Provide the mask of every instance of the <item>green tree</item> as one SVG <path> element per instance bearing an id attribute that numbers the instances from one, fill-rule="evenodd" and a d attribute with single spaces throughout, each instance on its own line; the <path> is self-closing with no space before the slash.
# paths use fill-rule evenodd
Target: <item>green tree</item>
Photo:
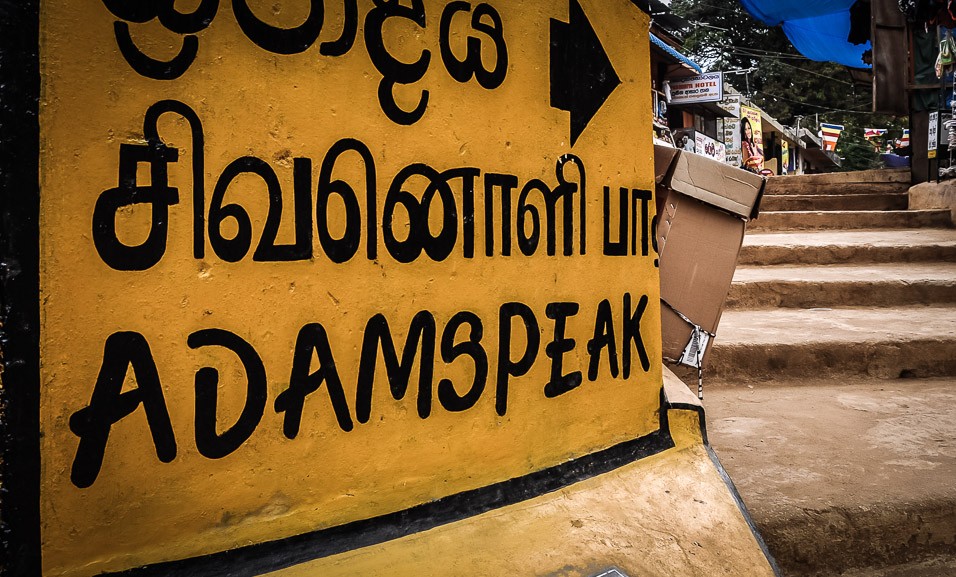
<path id="1" fill-rule="evenodd" d="M 801 126 L 813 129 L 821 122 L 844 125 L 845 129 L 838 143 L 837 152 L 843 159 L 842 170 L 858 170 L 880 166 L 879 156 L 863 137 L 864 128 L 889 128 L 891 136 L 899 137 L 907 123 L 906 119 L 871 113 L 872 85 L 854 83 L 848 69 L 838 64 L 812 61 L 798 54 L 780 27 L 769 27 L 752 18 L 737 0 L 708 0 L 704 3 L 691 0 L 673 0 L 671 9 L 691 23 L 685 33 L 685 49 L 709 71 L 754 70 L 745 74 L 726 74 L 725 78 L 738 90 L 747 94 L 752 102 L 783 123 L 794 126 L 798 116 L 802 117 Z"/>

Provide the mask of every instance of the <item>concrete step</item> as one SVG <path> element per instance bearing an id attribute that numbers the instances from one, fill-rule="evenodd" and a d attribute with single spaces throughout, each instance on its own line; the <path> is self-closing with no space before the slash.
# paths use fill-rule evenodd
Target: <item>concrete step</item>
<path id="1" fill-rule="evenodd" d="M 899 306 L 925 304 L 956 303 L 956 263 L 885 263 L 859 265 L 791 266 L 783 265 L 758 267 L 746 266 L 738 267 L 725 305 L 727 309 L 842 307 L 881 306 Z"/>
<path id="2" fill-rule="evenodd" d="M 839 577 L 956 577 L 956 554 L 949 555 L 937 555 L 918 561 L 882 567 L 868 567 L 853 569 L 839 573 Z M 837 576 L 834 572 L 828 575 Z"/>
<path id="3" fill-rule="evenodd" d="M 880 378 L 956 376 L 956 306 L 941 305 L 892 308 L 838 308 L 747 310 L 728 310 L 722 315 L 714 344 L 705 361 L 705 379 L 715 383 L 730 384 L 742 381 L 756 381 L 787 377 L 799 378 L 816 377 L 841 378 L 860 375 Z"/>
<path id="4" fill-rule="evenodd" d="M 845 195 L 862 194 L 893 193 L 906 193 L 911 185 L 908 181 L 906 182 L 848 182 L 836 184 L 828 183 L 801 182 L 789 176 L 780 179 L 776 178 L 768 179 L 764 192 L 765 196 L 794 195 L 818 195 L 841 194 Z"/>
<path id="5" fill-rule="evenodd" d="M 753 519 L 785 577 L 852 575 L 856 577 L 916 577 L 952 575 L 956 550 L 956 378 L 935 379 L 845 380 L 838 383 L 821 380 L 786 380 L 746 387 L 705 389 L 704 403 L 709 440 L 746 504 Z"/>
<path id="6" fill-rule="evenodd" d="M 883 210 L 905 210 L 908 205 L 908 193 L 847 194 L 764 196 L 760 207 L 761 211 L 824 211 Z"/>
<path id="7" fill-rule="evenodd" d="M 880 187 L 895 186 L 909 186 L 911 182 L 911 175 L 908 169 L 873 169 L 875 170 L 805 175 L 791 175 L 768 178 L 764 194 L 773 194 L 807 188 L 824 189 L 838 186 L 844 188 L 865 185 Z"/>
<path id="8" fill-rule="evenodd" d="M 953 228 L 953 221 L 949 209 L 927 209 L 925 210 L 884 210 L 860 211 L 761 211 L 757 219 L 750 221 L 747 226 L 748 232 L 784 231 L 793 230 L 836 230 L 895 228 Z"/>
<path id="9" fill-rule="evenodd" d="M 738 260 L 738 265 L 812 264 L 828 264 L 937 261 L 956 262 L 956 229 L 911 229 L 905 230 L 799 232 L 754 233 L 745 236 Z"/>

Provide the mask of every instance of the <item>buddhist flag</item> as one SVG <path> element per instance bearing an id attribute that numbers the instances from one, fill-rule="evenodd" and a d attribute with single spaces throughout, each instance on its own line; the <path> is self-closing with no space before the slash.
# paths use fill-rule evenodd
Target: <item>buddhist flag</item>
<path id="1" fill-rule="evenodd" d="M 821 130 L 824 150 L 829 151 L 835 151 L 836 145 L 840 135 L 844 129 L 844 125 L 840 125 L 821 123 Z"/>
<path id="2" fill-rule="evenodd" d="M 900 143 L 900 148 L 905 147 L 910 145 L 909 129 L 903 129 L 903 134 Z"/>
<path id="3" fill-rule="evenodd" d="M 865 128 L 864 138 L 868 140 L 881 137 L 887 133 L 888 129 L 883 129 Z"/>

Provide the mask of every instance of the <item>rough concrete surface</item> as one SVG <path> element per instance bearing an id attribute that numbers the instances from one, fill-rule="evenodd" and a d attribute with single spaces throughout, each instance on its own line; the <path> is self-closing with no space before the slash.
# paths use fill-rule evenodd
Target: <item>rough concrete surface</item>
<path id="1" fill-rule="evenodd" d="M 917 244 L 929 243 L 949 245 L 956 245 L 956 230 L 930 228 L 918 230 L 845 231 L 839 230 L 821 233 L 787 232 L 768 234 L 752 234 L 745 237 L 744 246 L 786 246 L 792 248 L 807 246 L 854 245 L 867 245 L 884 248 L 900 248 Z"/>
<path id="2" fill-rule="evenodd" d="M 956 221 L 956 181 L 949 180 L 939 183 L 931 182 L 923 183 L 916 185 L 909 189 L 909 207 L 916 209 L 929 209 L 933 208 L 950 210 L 954 221 Z"/>
<path id="3" fill-rule="evenodd" d="M 837 309 L 824 307 L 812 309 L 735 310 L 724 311 L 714 344 L 706 361 L 705 378 L 713 382 L 730 384 L 757 381 L 777 380 L 786 376 L 804 378 L 826 376 L 837 379 L 856 375 L 884 378 L 956 375 L 956 307 L 936 306 L 915 306 L 892 309 L 882 308 Z M 676 374 L 686 379 L 688 374 L 683 368 Z"/>
<path id="4" fill-rule="evenodd" d="M 863 265 L 797 266 L 778 265 L 761 267 L 747 266 L 738 267 L 726 303 L 727 309 L 744 308 L 808 308 L 832 306 L 889 306 L 912 305 L 930 302 L 937 303 L 956 303 L 956 263 L 872 263 Z"/>
<path id="5" fill-rule="evenodd" d="M 749 224 L 729 298 L 704 370 L 705 407 L 711 440 L 785 576 L 903 577 L 956 576 L 956 230 L 940 187 L 909 188 L 907 171 L 869 171 L 865 173 L 769 178 L 765 194 L 776 195 L 765 207 L 780 207 Z M 887 209 L 908 189 L 908 210 L 860 210 L 884 196 Z M 686 367 L 674 371 L 696 390 L 697 371 Z"/>
<path id="6" fill-rule="evenodd" d="M 893 228 L 903 228 L 936 227 L 945 228 L 953 226 L 953 219 L 948 209 L 926 209 L 922 210 L 841 210 L 837 211 L 803 210 L 762 211 L 757 219 L 750 221 L 747 225 L 748 234 L 754 232 L 808 230 Z"/>
<path id="7" fill-rule="evenodd" d="M 872 567 L 850 570 L 840 573 L 838 577 L 956 577 L 956 559 L 945 556 L 932 558 L 922 561 L 882 568 L 878 567 Z"/>
<path id="8" fill-rule="evenodd" d="M 767 178 L 767 193 L 775 193 L 788 194 L 808 186 L 817 187 L 823 190 L 832 191 L 835 185 L 839 186 L 838 190 L 842 190 L 849 185 L 867 185 L 871 191 L 876 187 L 883 187 L 898 184 L 904 184 L 908 185 L 911 181 L 910 170 L 905 169 L 877 169 L 861 171 L 821 174 L 791 175 Z"/>
<path id="9" fill-rule="evenodd" d="M 810 341 L 823 342 L 837 346 L 847 346 L 858 343 L 896 341 L 934 337 L 940 335 L 956 335 L 956 307 L 938 306 L 915 306 L 890 309 L 880 308 L 829 308 L 728 311 L 722 316 L 719 335 L 724 344 L 774 343 L 785 344 L 800 344 Z"/>
<path id="10" fill-rule="evenodd" d="M 861 231 L 792 232 L 746 234 L 738 260 L 738 265 L 761 264 L 765 265 L 782 264 L 833 264 L 873 262 L 883 262 L 956 261 L 956 229 L 928 228 L 930 229 Z"/>
<path id="11" fill-rule="evenodd" d="M 761 203 L 761 210 L 773 211 L 790 210 L 815 210 L 819 211 L 834 210 L 903 210 L 907 208 L 907 193 L 903 191 L 898 193 L 856 194 L 802 195 L 777 195 L 765 196 Z"/>
<path id="12" fill-rule="evenodd" d="M 956 554 L 956 379 L 857 380 L 836 384 L 829 380 L 809 380 L 734 388 L 707 389 L 704 400 L 709 437 L 722 462 L 736 484 L 762 534 L 786 574 L 822 575 L 852 567 L 893 566 L 930 554 Z"/>

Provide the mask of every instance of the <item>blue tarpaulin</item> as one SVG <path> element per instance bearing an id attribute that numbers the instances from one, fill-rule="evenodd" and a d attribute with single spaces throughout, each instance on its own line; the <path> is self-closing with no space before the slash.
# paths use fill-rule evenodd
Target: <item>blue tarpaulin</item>
<path id="1" fill-rule="evenodd" d="M 695 62 L 679 52 L 661 40 L 651 32 L 650 37 L 651 43 L 694 70 L 699 74 L 702 74 L 702 68 Z"/>
<path id="2" fill-rule="evenodd" d="M 856 68 L 870 68 L 871 66 L 863 61 L 863 53 L 871 49 L 871 42 L 855 46 L 847 40 L 851 28 L 850 9 L 855 0 L 741 0 L 741 4 L 753 16 L 769 26 L 781 26 L 790 41 L 799 52 L 812 60 L 833 62 Z"/>

